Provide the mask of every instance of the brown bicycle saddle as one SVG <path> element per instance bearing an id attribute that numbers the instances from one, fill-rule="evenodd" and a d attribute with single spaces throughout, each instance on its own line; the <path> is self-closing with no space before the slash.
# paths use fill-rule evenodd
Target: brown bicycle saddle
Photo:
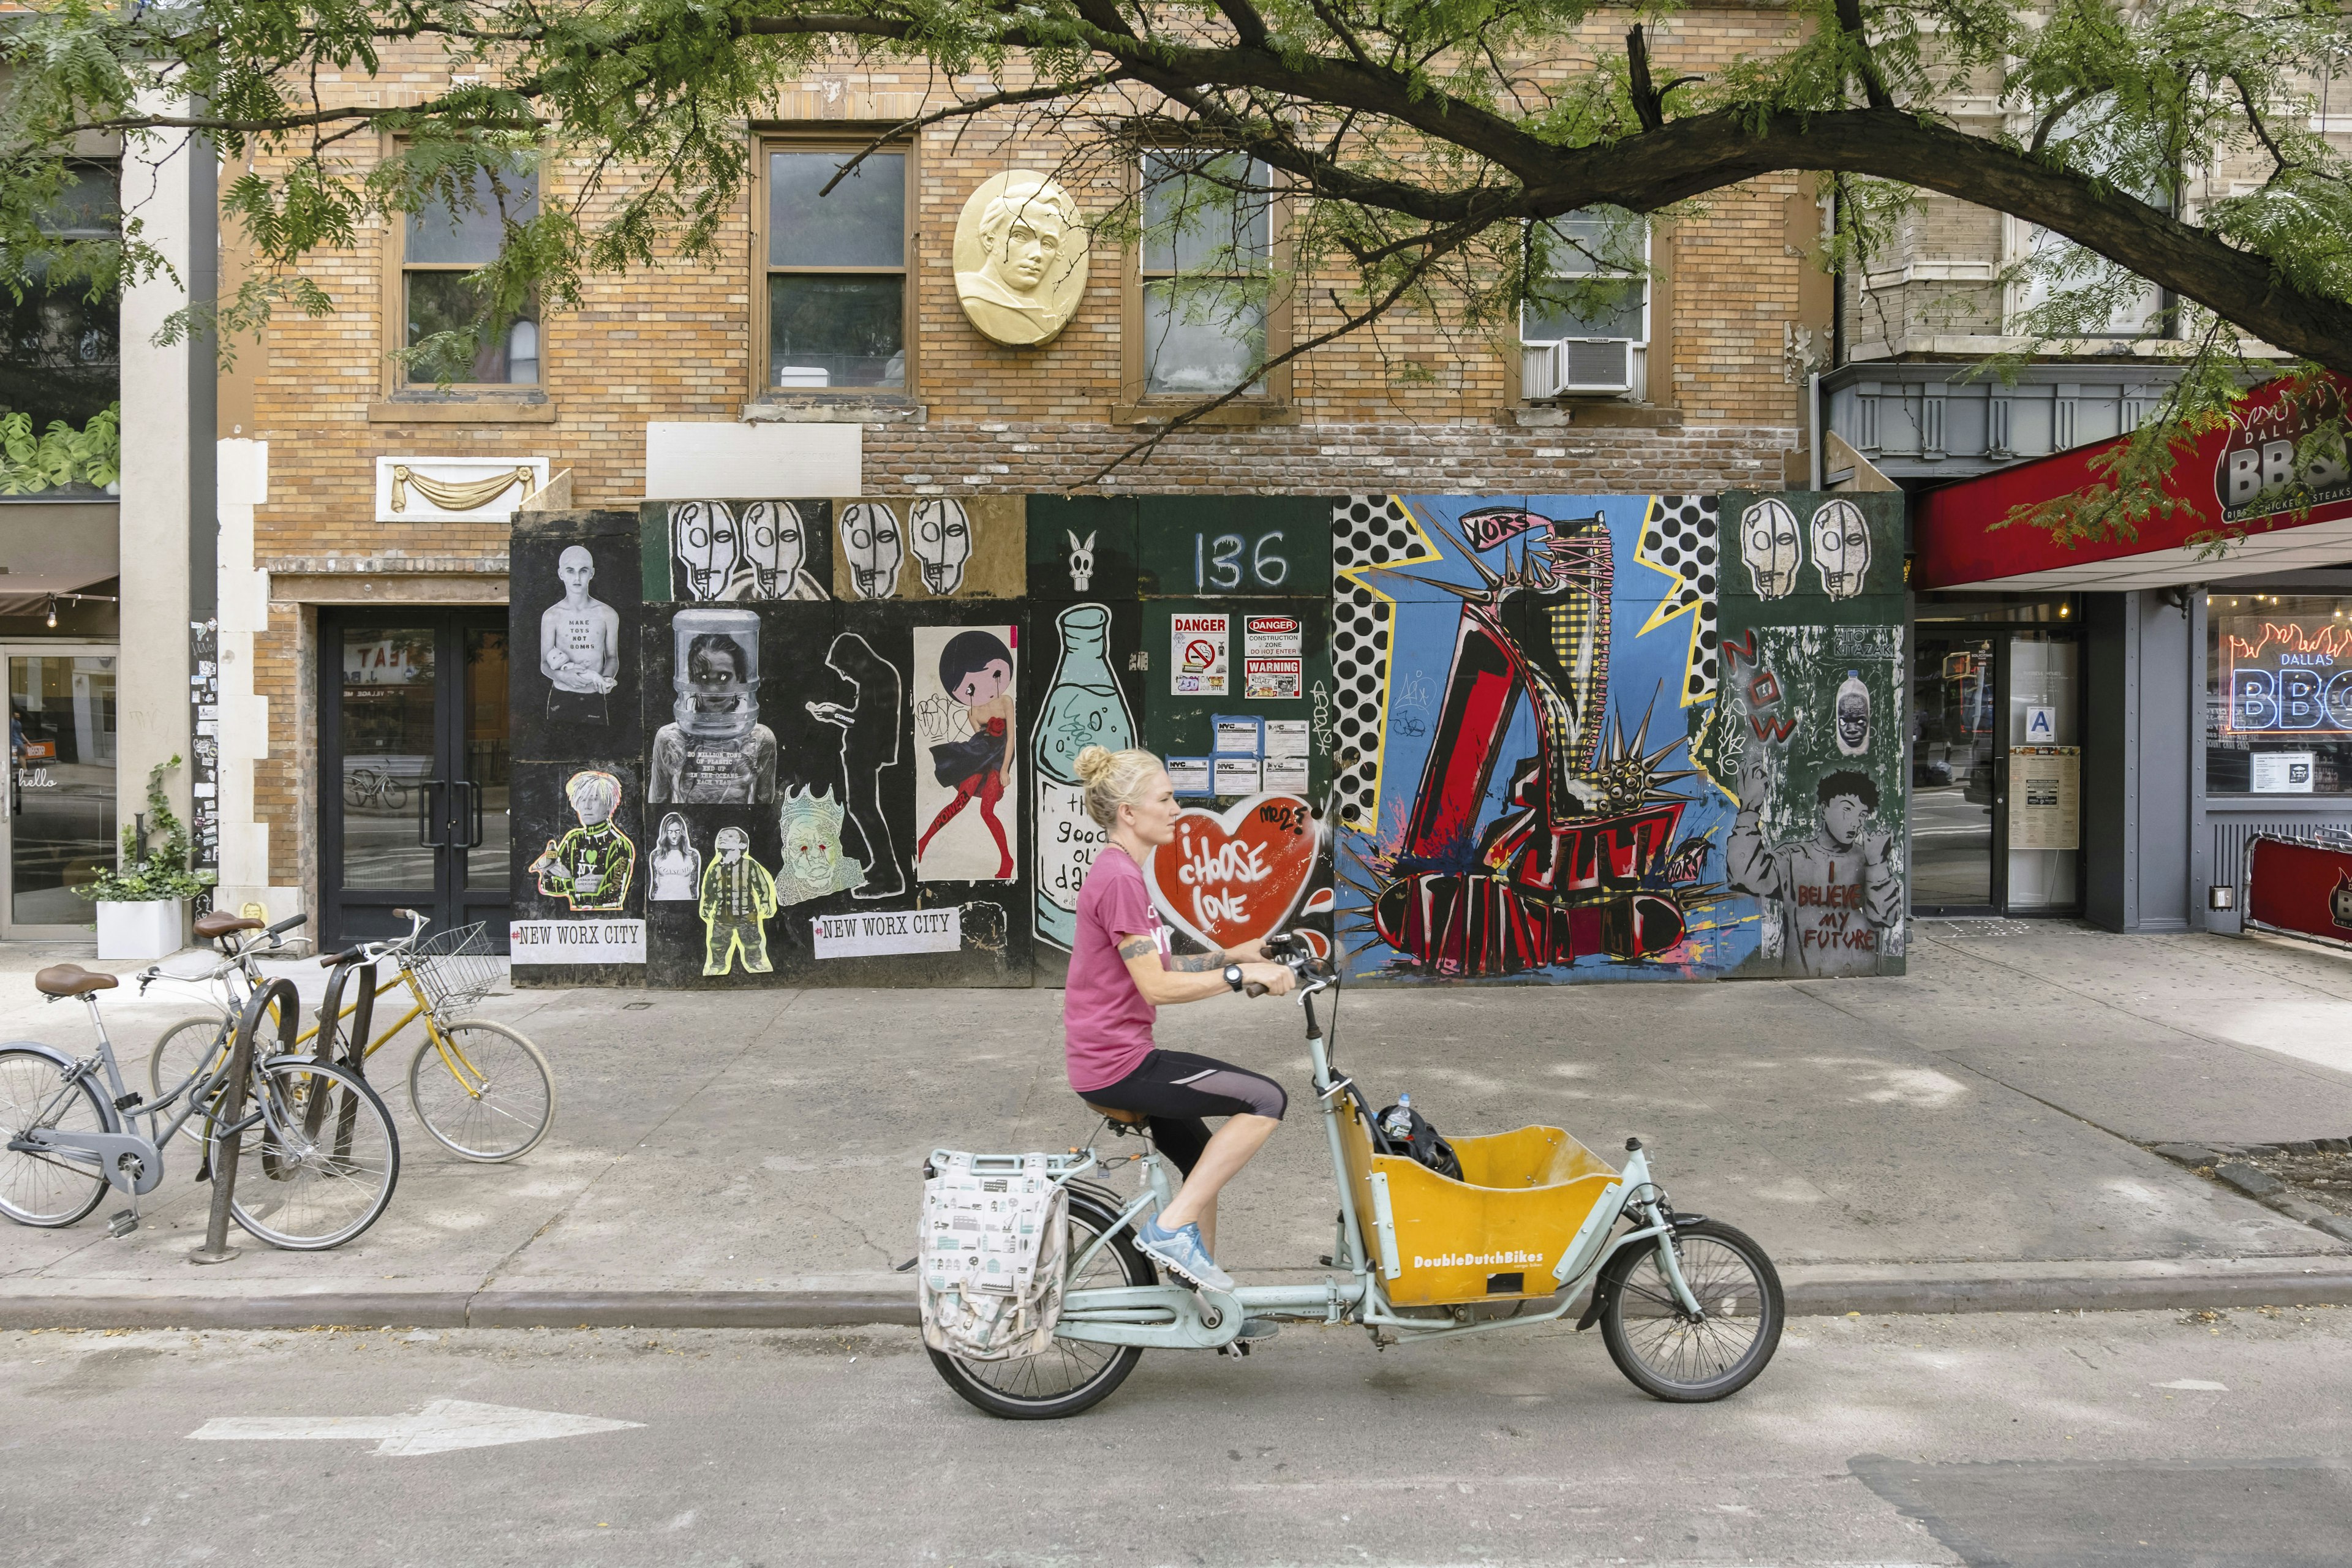
<path id="1" fill-rule="evenodd" d="M 106 989 L 116 988 L 120 983 L 114 974 L 89 971 L 72 963 L 62 963 L 43 968 L 35 974 L 35 987 L 44 994 L 53 997 L 79 996 Z"/>
<path id="2" fill-rule="evenodd" d="M 1082 1100 L 1088 1109 L 1112 1121 L 1130 1126 L 1139 1126 L 1144 1124 L 1148 1119 L 1143 1113 L 1119 1109 L 1102 1106 L 1088 1100 Z"/>
<path id="3" fill-rule="evenodd" d="M 239 931 L 263 928 L 265 922 L 258 919 L 238 916 L 215 910 L 196 918 L 193 927 L 195 936 L 202 940 L 213 940 Z"/>

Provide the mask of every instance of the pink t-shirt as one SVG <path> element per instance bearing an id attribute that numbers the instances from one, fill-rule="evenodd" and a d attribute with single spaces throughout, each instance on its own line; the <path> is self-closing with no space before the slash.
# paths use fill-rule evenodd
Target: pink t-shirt
<path id="1" fill-rule="evenodd" d="M 1145 999 L 1116 949 L 1127 936 L 1150 935 L 1164 958 L 1170 948 L 1170 934 L 1154 910 L 1140 868 L 1124 849 L 1112 843 L 1098 851 L 1077 900 L 1076 938 L 1064 995 L 1067 1070 L 1072 1088 L 1081 1093 L 1108 1086 L 1130 1074 L 1154 1047 L 1152 1030 L 1157 1009 Z"/>

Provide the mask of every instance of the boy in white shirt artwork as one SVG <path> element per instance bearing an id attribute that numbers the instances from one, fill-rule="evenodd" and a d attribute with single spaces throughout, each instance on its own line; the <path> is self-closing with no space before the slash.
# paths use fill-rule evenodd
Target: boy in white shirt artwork
<path id="1" fill-rule="evenodd" d="M 551 683 L 546 710 L 548 721 L 604 725 L 610 722 L 607 695 L 617 682 L 620 618 L 611 606 L 590 596 L 589 588 L 595 571 L 593 556 L 583 545 L 567 546 L 559 559 L 558 574 L 564 586 L 564 598 L 544 612 L 541 618 L 541 669 Z"/>

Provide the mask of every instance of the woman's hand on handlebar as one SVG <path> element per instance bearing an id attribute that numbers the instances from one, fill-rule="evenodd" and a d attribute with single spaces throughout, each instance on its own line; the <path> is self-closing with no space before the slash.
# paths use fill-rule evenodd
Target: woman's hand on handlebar
<path id="1" fill-rule="evenodd" d="M 1285 964 L 1258 961 L 1241 963 L 1245 986 L 1252 995 L 1266 994 L 1286 994 L 1295 988 L 1297 982 L 1293 972 Z"/>

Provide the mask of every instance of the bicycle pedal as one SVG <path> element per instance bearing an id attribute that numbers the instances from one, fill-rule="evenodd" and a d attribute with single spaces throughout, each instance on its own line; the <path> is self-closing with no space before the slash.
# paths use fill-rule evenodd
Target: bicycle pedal
<path id="1" fill-rule="evenodd" d="M 1237 1340 L 1218 1347 L 1218 1354 L 1246 1359 L 1252 1350 L 1249 1342 Z"/>
<path id="2" fill-rule="evenodd" d="M 108 1225 L 108 1234 L 110 1238 L 120 1239 L 132 1233 L 139 1227 L 140 1219 L 136 1210 L 125 1209 L 110 1216 Z"/>

